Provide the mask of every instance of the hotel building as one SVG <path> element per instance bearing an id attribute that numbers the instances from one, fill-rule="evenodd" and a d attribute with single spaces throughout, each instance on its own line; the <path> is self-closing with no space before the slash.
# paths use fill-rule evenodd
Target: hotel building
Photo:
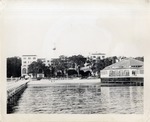
<path id="1" fill-rule="evenodd" d="M 28 67 L 32 62 L 37 61 L 37 55 L 22 55 L 22 61 L 21 72 L 21 76 L 24 76 L 28 74 Z"/>

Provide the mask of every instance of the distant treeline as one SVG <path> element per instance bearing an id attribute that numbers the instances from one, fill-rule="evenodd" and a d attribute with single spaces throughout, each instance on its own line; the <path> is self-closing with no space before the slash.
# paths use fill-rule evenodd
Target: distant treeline
<path id="1" fill-rule="evenodd" d="M 10 76 L 15 77 L 20 77 L 21 75 L 21 58 L 19 57 L 10 57 L 12 58 L 7 58 L 7 77 L 12 77 Z"/>
<path id="2" fill-rule="evenodd" d="M 107 66 L 112 65 L 110 64 L 116 63 L 117 59 L 118 61 L 127 57 L 118 57 L 114 56 L 112 57 L 108 57 L 104 59 L 97 58 L 99 59 L 94 60 L 90 58 L 87 58 L 81 55 L 74 55 L 69 57 L 62 55 L 60 57 L 51 61 L 51 65 L 47 66 L 40 60 L 35 61 L 37 62 L 33 62 L 28 66 L 29 73 L 33 73 L 35 76 L 38 73 L 44 73 L 45 77 L 51 77 L 55 75 L 57 73 L 58 75 L 61 71 L 61 75 L 65 76 L 64 75 L 68 72 L 68 69 L 72 68 L 76 68 L 78 70 L 86 64 L 90 65 L 93 72 L 96 73 L 96 72 L 99 73 L 99 71 L 103 69 Z M 9 57 L 11 58 L 7 58 L 7 77 L 20 77 L 21 75 L 21 58 L 19 57 Z M 142 61 L 144 61 L 144 57 L 135 57 L 135 59 Z"/>

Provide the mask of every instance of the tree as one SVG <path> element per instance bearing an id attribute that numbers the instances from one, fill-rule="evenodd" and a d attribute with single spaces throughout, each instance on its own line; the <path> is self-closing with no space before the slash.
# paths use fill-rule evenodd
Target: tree
<path id="1" fill-rule="evenodd" d="M 35 61 L 30 64 L 28 68 L 28 73 L 32 73 L 33 75 L 33 76 L 37 77 L 37 73 L 45 73 L 43 72 L 47 69 L 45 65 L 41 60 L 37 60 L 37 62 L 35 62 Z"/>
<path id="2" fill-rule="evenodd" d="M 85 62 L 86 62 L 86 58 L 84 56 L 80 55 L 75 55 L 68 57 L 67 57 L 63 55 L 62 54 L 59 58 L 55 59 L 52 60 L 51 70 L 53 75 L 55 74 L 53 73 L 57 74 L 55 73 L 61 72 L 63 77 L 65 74 L 66 73 L 67 73 L 70 68 L 72 68 L 83 67 Z M 76 68 L 75 70 L 77 70 Z"/>
<path id="3" fill-rule="evenodd" d="M 86 58 L 84 56 L 80 55 L 74 55 L 68 58 L 69 60 L 69 62 L 75 63 L 77 65 L 81 67 L 84 66 L 85 62 L 86 62 Z"/>
<path id="4" fill-rule="evenodd" d="M 51 68 L 52 76 L 53 76 L 57 73 L 61 73 L 59 72 L 63 73 L 60 75 L 64 76 L 65 74 L 66 71 L 67 73 L 68 65 L 68 58 L 67 57 L 62 55 L 63 56 L 58 57 L 60 58 L 54 59 L 52 61 Z"/>
<path id="5" fill-rule="evenodd" d="M 112 63 L 116 63 L 116 61 L 117 57 L 115 56 L 111 57 L 110 57 L 100 60 L 102 59 L 97 59 L 96 61 L 92 61 L 92 66 L 91 68 L 94 74 L 95 73 L 97 72 L 100 76 L 100 70 L 101 70 L 108 66 L 114 64 Z"/>
<path id="6" fill-rule="evenodd" d="M 144 62 L 144 57 L 136 57 L 135 59 L 139 60 L 140 61 Z"/>
<path id="7" fill-rule="evenodd" d="M 7 58 L 7 77 L 12 77 L 10 76 L 15 77 L 20 77 L 21 75 L 21 58 L 19 57 L 9 57 L 11 58 Z"/>
<path id="8" fill-rule="evenodd" d="M 50 78 L 51 74 L 50 69 L 47 65 L 44 70 L 44 76 Z"/>

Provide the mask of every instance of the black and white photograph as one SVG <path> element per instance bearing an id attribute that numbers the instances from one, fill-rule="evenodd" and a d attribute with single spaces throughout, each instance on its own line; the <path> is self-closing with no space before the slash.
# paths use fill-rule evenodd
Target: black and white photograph
<path id="1" fill-rule="evenodd" d="M 2 27 L 2 42 L 3 56 L 5 59 L 6 95 L 5 99 L 6 105 L 6 114 L 9 115 L 29 114 L 42 115 L 46 114 L 50 115 L 54 114 L 75 115 L 73 114 L 86 115 L 101 114 L 106 115 L 110 114 L 117 115 L 144 115 L 144 104 L 145 70 L 146 50 L 148 54 L 148 46 L 144 43 L 150 39 L 150 5 L 149 0 L 120 0 L 111 0 L 105 1 L 101 0 L 97 1 L 88 1 L 46 0 L 34 0 L 9 0 L 7 1 L 2 1 L 1 17 Z"/>

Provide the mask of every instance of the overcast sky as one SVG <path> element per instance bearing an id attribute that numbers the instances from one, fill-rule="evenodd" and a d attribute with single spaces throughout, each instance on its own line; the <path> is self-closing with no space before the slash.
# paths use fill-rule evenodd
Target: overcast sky
<path id="1" fill-rule="evenodd" d="M 15 1 L 8 2 L 1 13 L 2 18 L 3 50 L 6 56 L 6 57 L 13 56 L 19 56 L 27 54 L 35 54 L 41 57 L 52 57 L 62 55 L 67 55 L 81 54 L 86 56 L 90 53 L 96 53 L 94 52 L 104 53 L 108 56 L 144 56 L 145 50 L 143 52 L 143 48 L 147 47 L 146 43 L 150 38 L 150 12 L 149 5 L 145 1 L 141 0 L 132 0 L 127 3 L 121 2 L 123 3 L 115 2 L 117 3 L 105 2 L 83 2 L 54 1 L 48 2 L 44 1 L 40 2 Z M 53 47 L 57 47 L 55 51 L 52 51 Z"/>

